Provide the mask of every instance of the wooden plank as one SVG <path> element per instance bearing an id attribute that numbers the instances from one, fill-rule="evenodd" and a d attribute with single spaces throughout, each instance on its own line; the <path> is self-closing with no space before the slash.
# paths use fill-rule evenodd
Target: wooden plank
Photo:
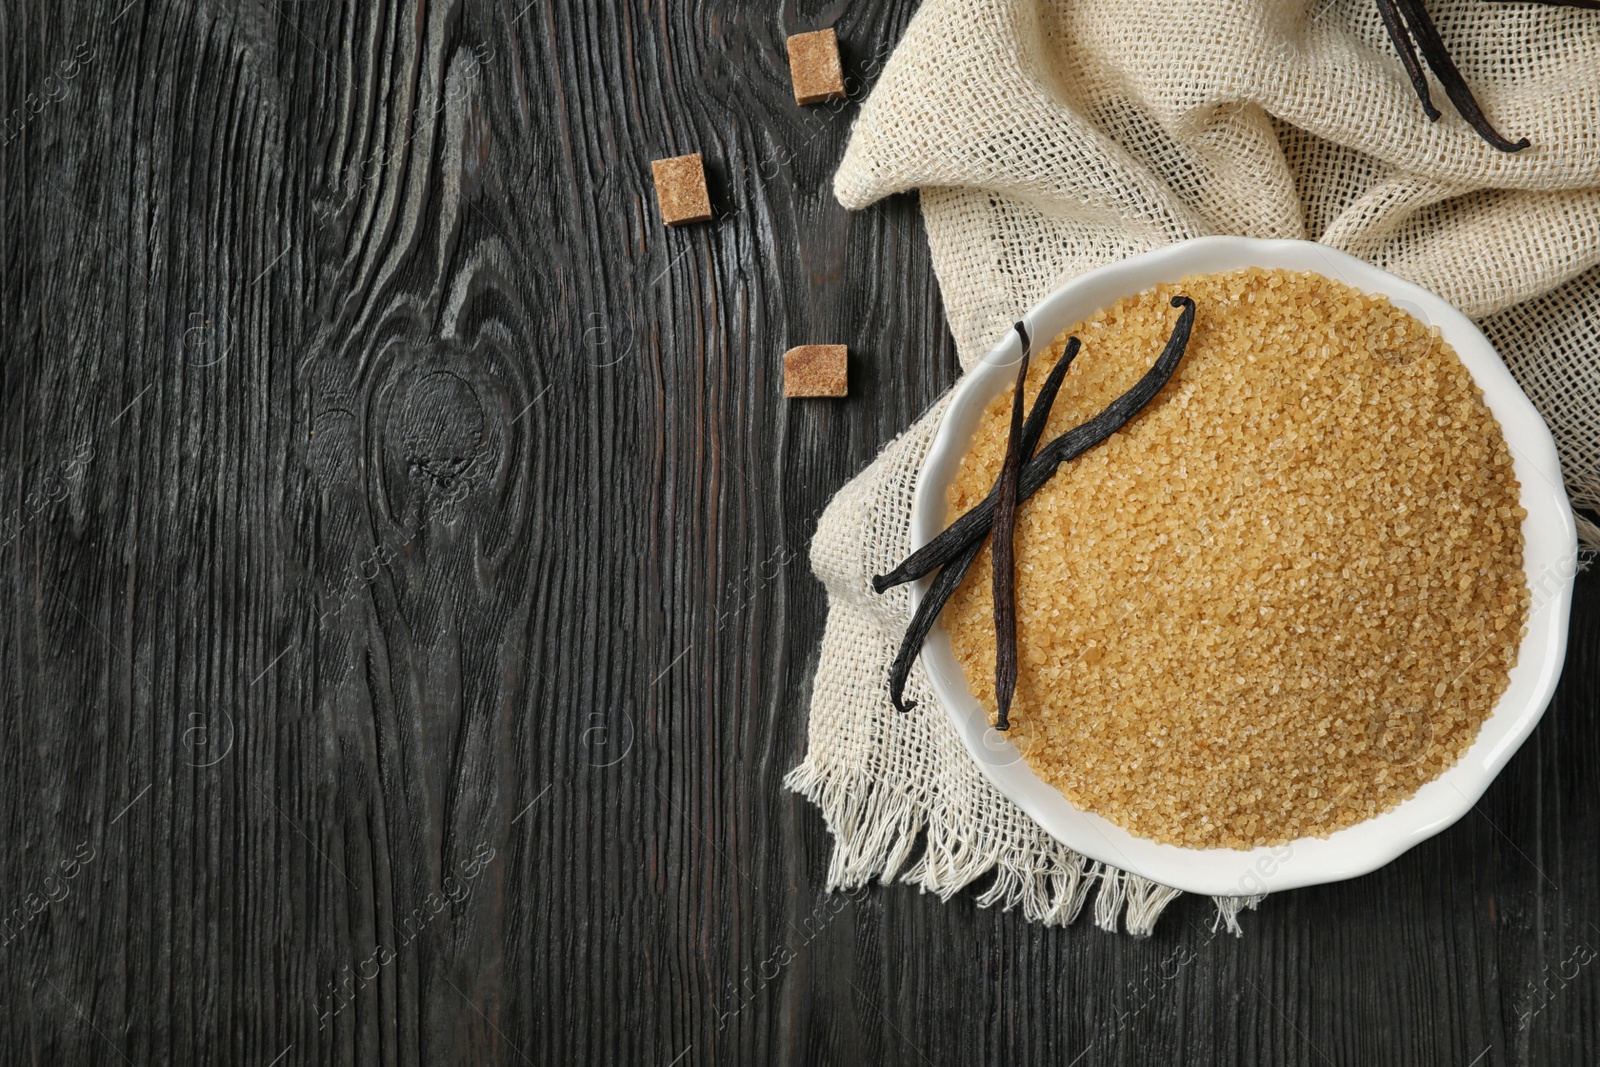
<path id="1" fill-rule="evenodd" d="M 1206 901 L 1180 900 L 1150 941 L 1055 929 L 895 886 L 835 898 L 821 892 L 831 841 L 816 811 L 780 785 L 805 748 L 804 716 L 826 604 L 805 560 L 817 516 L 835 491 L 954 381 L 957 370 L 913 197 L 851 215 L 832 200 L 830 182 L 862 90 L 915 11 L 913 0 L 761 11 L 735 3 L 346 5 L 138 0 L 112 12 L 77 4 L 1 11 L 0 106 L 28 111 L 4 136 L 0 468 L 0 708 L 0 952 L 0 1046 L 31 1062 L 717 1063 L 1577 1063 L 1592 1060 L 1600 1009 L 1596 765 L 1600 578 L 1581 577 L 1568 673 L 1544 725 L 1464 822 L 1370 877 L 1271 898 L 1240 941 L 1212 929 Z M 837 107 L 796 107 L 783 52 L 786 35 L 836 24 L 853 99 Z M 668 232 L 657 219 L 648 161 L 693 150 L 705 154 L 715 219 Z M 784 402 L 780 354 L 802 343 L 848 344 L 852 394 L 844 400 Z"/>

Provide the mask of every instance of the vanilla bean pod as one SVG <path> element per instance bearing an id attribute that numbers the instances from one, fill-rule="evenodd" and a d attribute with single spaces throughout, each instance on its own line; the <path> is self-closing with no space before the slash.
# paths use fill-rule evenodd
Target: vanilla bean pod
<path id="1" fill-rule="evenodd" d="M 901 712 L 908 712 L 917 706 L 917 702 L 903 700 L 910 670 L 943 606 L 954 593 L 980 553 L 984 541 L 980 538 L 962 549 L 959 555 L 944 566 L 935 577 L 926 593 L 916 608 L 891 667 L 890 678 L 890 699 L 895 708 Z"/>
<path id="2" fill-rule="evenodd" d="M 967 573 L 980 552 L 984 542 L 980 536 L 941 569 L 915 611 L 891 668 L 890 687 L 891 702 L 904 713 L 917 705 L 904 703 L 903 695 L 910 669 L 941 610 Z M 1021 433 L 1020 456 L 1031 457 L 1045 431 L 1052 406 L 1066 375 L 1080 348 L 1079 338 L 1071 337 L 1063 354 L 1041 388 Z M 1019 322 L 1017 327 L 1024 340 L 1024 352 L 1028 349 L 1027 335 Z"/>
<path id="3" fill-rule="evenodd" d="M 1496 131 L 1483 113 L 1464 77 L 1454 63 L 1444 42 L 1421 0 L 1377 0 L 1390 34 L 1395 37 L 1395 28 L 1391 23 L 1391 12 L 1385 10 L 1386 5 L 1393 5 L 1397 14 L 1403 15 L 1410 34 L 1429 67 L 1440 81 L 1460 116 L 1488 143 L 1502 152 L 1513 153 L 1529 147 L 1531 142 L 1525 137 L 1513 143 Z M 1419 88 L 1414 76 L 1413 83 L 1426 110 L 1433 108 L 1424 86 Z M 1405 63 L 1407 50 L 1396 39 L 1396 45 Z"/>
<path id="4" fill-rule="evenodd" d="M 1389 36 L 1395 47 L 1414 90 L 1420 99 L 1425 113 L 1430 121 L 1436 121 L 1442 115 L 1432 101 L 1426 75 L 1418 59 L 1408 31 L 1394 0 L 1377 0 L 1377 6 Z"/>
<path id="5" fill-rule="evenodd" d="M 1022 342 L 1022 355 L 1014 388 L 1007 447 L 996 489 L 996 510 L 991 538 L 992 552 L 992 596 L 997 647 L 995 677 L 998 714 L 996 729 L 1009 730 L 1009 710 L 1018 675 L 1015 591 L 1015 551 L 1014 536 L 1018 507 L 1017 491 L 1021 460 L 1020 447 L 1025 384 L 1031 351 L 1030 339 L 1022 323 L 1017 323 L 1016 328 Z"/>
<path id="6" fill-rule="evenodd" d="M 1023 465 L 1019 478 L 1018 499 L 1025 500 L 1046 483 L 1060 464 L 1103 442 L 1135 416 L 1167 383 L 1185 353 L 1195 315 L 1194 302 L 1186 296 L 1173 297 L 1170 305 L 1183 308 L 1163 352 L 1142 378 L 1097 416 L 1058 437 Z M 920 578 L 954 559 L 973 541 L 981 542 L 993 523 L 996 495 L 993 490 L 982 502 L 970 509 L 926 545 L 911 554 L 894 569 L 873 579 L 873 587 L 880 593 L 900 584 Z"/>

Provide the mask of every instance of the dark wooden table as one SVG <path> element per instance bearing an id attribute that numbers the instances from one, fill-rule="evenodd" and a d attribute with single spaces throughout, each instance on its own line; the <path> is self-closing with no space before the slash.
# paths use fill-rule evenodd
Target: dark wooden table
<path id="1" fill-rule="evenodd" d="M 1211 931 L 1209 902 L 1184 898 L 1145 942 L 1079 925 L 1062 931 L 897 886 L 832 899 L 821 891 L 831 842 L 816 811 L 780 785 L 799 757 L 825 602 L 804 550 L 828 498 L 955 379 L 957 370 L 913 197 L 850 215 L 829 192 L 855 107 L 798 109 L 788 90 L 785 35 L 837 23 L 857 98 L 913 13 L 915 0 L 789 5 L 570 0 L 397 4 L 277 0 L 123 0 L 95 5 L 7 0 L 0 15 L 3 223 L 0 817 L 0 1060 L 6 1063 L 1201 1064 L 1584 1064 L 1600 1059 L 1600 810 L 1593 774 L 1600 752 L 1600 578 L 1581 576 L 1567 676 L 1546 720 L 1469 818 L 1370 877 L 1269 899 L 1240 940 Z M 716 221 L 668 232 L 658 223 L 648 161 L 693 150 L 708 160 Z M 805 341 L 850 345 L 852 393 L 845 401 L 784 403 L 779 354 Z"/>

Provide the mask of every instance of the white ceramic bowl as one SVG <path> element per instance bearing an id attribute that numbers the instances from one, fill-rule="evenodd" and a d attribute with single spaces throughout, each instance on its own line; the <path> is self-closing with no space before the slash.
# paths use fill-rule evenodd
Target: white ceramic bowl
<path id="1" fill-rule="evenodd" d="M 1004 793 L 1064 844 L 1090 857 L 1172 887 L 1206 894 L 1247 895 L 1345 879 L 1370 872 L 1466 815 L 1540 719 L 1553 694 L 1564 659 L 1573 579 L 1578 564 L 1575 527 L 1551 433 L 1482 333 L 1464 315 L 1435 295 L 1341 252 L 1311 242 L 1214 237 L 1191 240 L 1094 270 L 1056 290 L 1023 317 L 1041 347 L 1069 326 L 1117 300 L 1188 274 L 1257 267 L 1315 271 L 1365 292 L 1380 293 L 1439 330 L 1474 378 L 1503 430 L 1521 486 L 1525 570 L 1533 596 L 1526 634 L 1507 689 L 1460 762 L 1394 809 L 1328 836 L 1249 850 L 1183 848 L 1139 838 L 1101 817 L 1079 810 L 1054 788 L 1036 777 L 1008 736 L 989 727 L 987 713 L 972 696 L 942 624 L 932 631 L 920 657 L 935 691 L 983 772 Z M 987 402 L 1013 385 L 1021 341 L 1009 330 L 1004 340 L 957 385 L 918 479 L 912 512 L 912 545 L 919 548 L 943 530 L 947 492 Z M 913 598 L 921 600 L 927 579 L 915 585 Z"/>

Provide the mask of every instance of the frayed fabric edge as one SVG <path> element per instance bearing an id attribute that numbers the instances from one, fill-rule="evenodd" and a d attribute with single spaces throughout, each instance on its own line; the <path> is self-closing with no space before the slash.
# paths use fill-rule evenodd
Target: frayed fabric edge
<path id="1" fill-rule="evenodd" d="M 904 792 L 862 775 L 848 779 L 808 757 L 784 778 L 785 787 L 816 804 L 834 841 L 826 887 L 829 892 L 853 890 L 875 879 L 884 886 L 899 880 L 947 900 L 991 871 L 995 882 L 976 899 L 981 907 L 1020 908 L 1026 919 L 1051 926 L 1067 926 L 1075 920 L 1098 885 L 1093 922 L 1100 928 L 1115 933 L 1121 924 L 1134 937 L 1150 937 L 1162 912 L 1182 892 L 1082 856 L 1048 837 L 1037 847 L 1009 841 L 983 850 Z M 1257 908 L 1264 896 L 1213 898 L 1217 911 L 1213 925 L 1241 937 L 1240 910 Z M 912 862 L 919 838 L 925 834 L 921 854 Z"/>
<path id="2" fill-rule="evenodd" d="M 1595 554 L 1600 553 L 1600 525 L 1588 514 L 1580 510 L 1576 514 L 1575 519 L 1580 545 L 1580 568 L 1585 569 L 1592 564 Z"/>

